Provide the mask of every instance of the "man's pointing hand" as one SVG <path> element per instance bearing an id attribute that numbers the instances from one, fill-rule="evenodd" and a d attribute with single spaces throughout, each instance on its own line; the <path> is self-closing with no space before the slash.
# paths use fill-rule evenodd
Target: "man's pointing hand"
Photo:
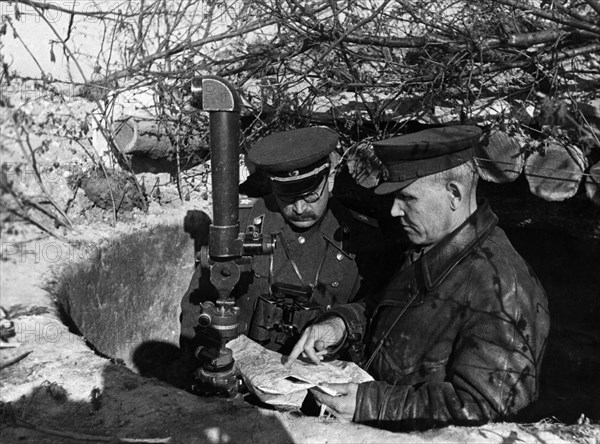
<path id="1" fill-rule="evenodd" d="M 344 338 L 346 328 L 343 320 L 339 317 L 335 316 L 317 324 L 312 325 L 306 328 L 290 354 L 286 363 L 289 367 L 300 355 L 305 358 L 309 359 L 317 365 L 322 361 L 324 355 L 328 353 L 327 348 L 333 346 L 338 345 Z"/>

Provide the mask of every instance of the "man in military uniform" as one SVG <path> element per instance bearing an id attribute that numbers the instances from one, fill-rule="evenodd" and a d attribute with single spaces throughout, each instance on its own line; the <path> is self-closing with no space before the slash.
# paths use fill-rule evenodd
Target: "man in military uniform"
<path id="1" fill-rule="evenodd" d="M 385 280 L 387 270 L 392 270 L 383 251 L 386 246 L 374 221 L 351 212 L 330 195 L 328 179 L 331 171 L 330 155 L 337 145 L 338 137 L 334 131 L 321 127 L 312 127 L 272 134 L 258 141 L 249 152 L 249 160 L 269 175 L 273 192 L 257 201 L 249 212 L 241 211 L 240 220 L 243 228 L 274 237 L 276 246 L 272 255 L 252 257 L 252 272 L 243 274 L 233 293 L 240 311 L 241 332 L 266 347 L 287 354 L 298 338 L 298 333 L 310 321 L 333 306 L 356 301 L 366 294 L 375 293 Z M 208 332 L 198 325 L 199 303 L 217 297 L 199 266 L 182 303 L 182 348 L 192 349 L 211 341 Z"/>
<path id="2" fill-rule="evenodd" d="M 339 417 L 392 430 L 406 430 L 454 424 L 480 424 L 488 421 L 512 419 L 537 398 L 541 365 L 549 328 L 546 294 L 534 273 L 514 249 L 501 229 L 497 227 L 498 219 L 485 200 L 476 201 L 477 174 L 473 162 L 473 151 L 481 141 L 481 130 L 470 125 L 431 129 L 374 143 L 375 151 L 389 171 L 388 180 L 377 187 L 375 193 L 395 193 L 391 214 L 398 219 L 414 247 L 373 306 L 357 303 L 336 306 L 306 329 L 290 355 L 289 363 L 302 354 L 319 364 L 321 357 L 353 334 L 365 335 L 366 355 L 363 365 L 377 381 L 358 384 L 330 384 L 341 396 L 334 397 L 315 390 L 314 396 Z"/>

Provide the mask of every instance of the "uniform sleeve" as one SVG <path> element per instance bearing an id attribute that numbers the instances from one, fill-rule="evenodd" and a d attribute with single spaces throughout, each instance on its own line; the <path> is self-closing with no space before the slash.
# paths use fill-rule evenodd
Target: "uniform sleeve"
<path id="1" fill-rule="evenodd" d="M 527 292 L 510 274 L 505 278 L 500 277 L 499 273 L 474 266 L 469 280 L 465 303 L 464 321 L 455 342 L 454 348 L 446 367 L 445 377 L 413 386 L 392 385 L 382 382 L 370 382 L 359 385 L 354 421 L 393 430 L 421 429 L 450 424 L 478 424 L 500 419 L 510 419 L 522 409 L 537 398 L 538 381 L 540 362 L 543 351 L 537 344 L 544 342 L 534 339 L 536 322 L 546 322 L 539 317 L 546 315 L 536 310 L 536 294 L 543 290 L 534 283 L 529 285 Z"/>
<path id="2" fill-rule="evenodd" d="M 367 303 L 363 301 L 356 303 L 338 305 L 333 307 L 319 317 L 316 321 L 317 323 L 333 316 L 341 317 L 345 323 L 347 336 L 358 336 L 363 339 L 367 324 Z"/>
<path id="3" fill-rule="evenodd" d="M 364 357 L 364 340 L 368 324 L 370 309 L 372 306 L 370 298 L 357 303 L 345 304 L 334 306 L 318 317 L 314 322 L 317 323 L 335 316 L 342 318 L 346 327 L 343 340 L 336 346 L 331 347 L 328 354 L 334 355 L 343 349 L 348 349 L 350 359 L 359 365 Z"/>

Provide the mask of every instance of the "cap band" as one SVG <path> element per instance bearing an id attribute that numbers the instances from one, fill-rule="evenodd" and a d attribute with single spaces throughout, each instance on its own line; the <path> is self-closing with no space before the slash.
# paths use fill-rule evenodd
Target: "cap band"
<path id="1" fill-rule="evenodd" d="M 271 179 L 274 181 L 286 183 L 287 182 L 291 182 L 298 181 L 314 176 L 318 174 L 322 171 L 329 168 L 330 164 L 328 162 L 310 171 L 303 174 L 298 173 L 301 170 L 297 170 L 287 173 L 290 175 L 285 177 L 279 176 L 271 175 Z"/>
<path id="2" fill-rule="evenodd" d="M 461 165 L 472 159 L 473 153 L 473 149 L 468 149 L 457 153 L 453 153 L 446 156 L 415 161 L 400 162 L 386 166 L 389 176 L 386 181 L 377 186 L 374 190 L 375 194 L 381 195 L 393 193 L 406 187 L 420 178 L 439 173 Z"/>
<path id="3" fill-rule="evenodd" d="M 387 181 L 394 182 L 400 182 L 411 179 L 414 179 L 427 176 L 453 168 L 462 164 L 468 161 L 472 158 L 472 149 L 468 149 L 460 152 L 452 153 L 445 156 L 413 161 L 404 161 L 390 164 L 386 166 L 389 174 Z"/>
<path id="4" fill-rule="evenodd" d="M 322 182 L 323 178 L 327 177 L 328 172 L 328 168 L 319 168 L 319 171 L 314 174 L 309 174 L 302 179 L 297 180 L 285 181 L 274 180 L 272 176 L 272 183 L 273 191 L 280 196 L 289 197 L 299 197 L 314 192 Z"/>

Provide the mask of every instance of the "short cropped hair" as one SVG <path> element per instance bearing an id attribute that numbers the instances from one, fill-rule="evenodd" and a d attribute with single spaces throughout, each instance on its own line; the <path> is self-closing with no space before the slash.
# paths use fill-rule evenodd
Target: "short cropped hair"
<path id="1" fill-rule="evenodd" d="M 444 186 L 450 182 L 454 181 L 462 184 L 468 189 L 473 189 L 477 184 L 479 176 L 474 161 L 470 160 L 462 164 L 453 168 L 433 174 L 430 178 L 431 181 L 437 185 Z"/>

